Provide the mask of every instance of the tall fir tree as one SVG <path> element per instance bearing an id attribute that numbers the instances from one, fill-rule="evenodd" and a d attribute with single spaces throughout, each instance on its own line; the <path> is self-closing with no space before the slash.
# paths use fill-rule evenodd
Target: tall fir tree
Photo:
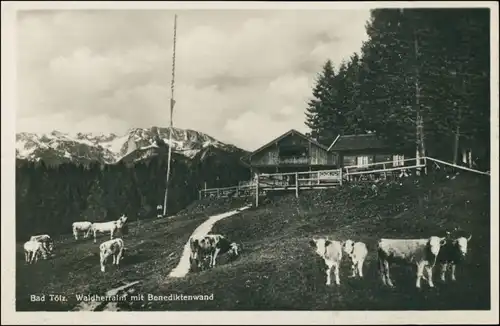
<path id="1" fill-rule="evenodd" d="M 334 87 L 335 71 L 331 60 L 327 60 L 323 66 L 321 73 L 317 76 L 314 89 L 312 93 L 313 97 L 308 103 L 306 110 L 306 125 L 311 131 L 311 136 L 320 142 L 325 144 L 332 140 L 336 132 L 337 131 L 331 129 L 333 118 L 333 106 L 335 102 L 336 91 Z"/>

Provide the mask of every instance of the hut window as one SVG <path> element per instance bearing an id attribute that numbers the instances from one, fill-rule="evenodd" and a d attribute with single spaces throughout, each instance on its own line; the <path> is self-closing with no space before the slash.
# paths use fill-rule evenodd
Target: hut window
<path id="1" fill-rule="evenodd" d="M 357 164 L 360 168 L 361 167 L 365 166 L 369 164 L 369 157 L 367 156 L 358 156 L 357 159 Z"/>
<path id="2" fill-rule="evenodd" d="M 393 166 L 404 166 L 404 155 L 393 155 Z"/>

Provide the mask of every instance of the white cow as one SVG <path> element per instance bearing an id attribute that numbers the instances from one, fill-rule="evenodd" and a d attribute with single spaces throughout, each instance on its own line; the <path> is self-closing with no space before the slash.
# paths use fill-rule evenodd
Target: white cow
<path id="1" fill-rule="evenodd" d="M 467 255 L 468 242 L 472 239 L 472 234 L 467 237 L 448 233 L 447 240 L 446 244 L 442 247 L 438 255 L 437 260 L 438 265 L 440 265 L 441 273 L 441 279 L 444 283 L 446 280 L 446 272 L 449 266 L 451 270 L 451 280 L 456 282 L 456 276 L 455 274 L 456 266 L 464 261 Z"/>
<path id="2" fill-rule="evenodd" d="M 115 232 L 125 224 L 128 218 L 124 215 L 122 215 L 118 220 L 114 221 L 95 223 L 92 224 L 92 230 L 94 238 L 94 243 L 96 243 L 97 233 L 100 232 L 98 233 L 110 232 L 110 239 L 113 239 Z"/>
<path id="3" fill-rule="evenodd" d="M 316 239 L 314 238 L 308 242 L 315 250 L 318 255 L 323 258 L 326 265 L 327 265 L 326 274 L 327 276 L 326 281 L 326 285 L 331 285 L 331 272 L 333 268 L 335 279 L 335 284 L 340 285 L 339 269 L 342 258 L 342 245 L 340 241 L 330 240 L 326 238 L 322 238 Z"/>
<path id="4" fill-rule="evenodd" d="M 358 277 L 363 278 L 363 265 L 367 255 L 368 251 L 366 244 L 362 242 L 355 242 L 349 239 L 344 242 L 342 247 L 344 252 L 350 258 L 351 262 L 351 267 L 352 273 L 351 277 L 360 276 Z"/>
<path id="5" fill-rule="evenodd" d="M 198 268 L 204 268 L 208 259 L 208 267 L 215 267 L 217 256 L 221 254 L 228 254 L 231 260 L 238 257 L 241 251 L 241 245 L 234 242 L 230 242 L 227 238 L 219 234 L 209 234 L 201 237 L 192 237 L 190 240 L 191 255 L 190 259 L 192 264 L 195 263 Z"/>
<path id="6" fill-rule="evenodd" d="M 99 248 L 100 248 L 100 261 L 101 271 L 105 273 L 105 264 L 110 255 L 113 257 L 113 264 L 118 266 L 123 255 L 124 249 L 124 241 L 120 238 L 115 238 L 117 239 L 112 239 L 102 243 Z"/>
<path id="7" fill-rule="evenodd" d="M 78 236 L 80 232 L 83 232 L 84 236 L 84 240 L 86 237 L 87 239 L 90 234 L 92 230 L 92 223 L 88 221 L 83 221 L 79 222 L 74 222 L 72 225 L 73 234 L 75 238 L 75 240 L 78 240 Z"/>
<path id="8" fill-rule="evenodd" d="M 25 262 L 30 264 L 35 263 L 38 261 L 39 256 L 43 256 L 44 259 L 46 259 L 47 255 L 46 251 L 42 243 L 35 240 L 30 240 L 24 243 Z"/>
<path id="9" fill-rule="evenodd" d="M 44 235 L 38 235 L 32 236 L 30 237 L 30 241 L 35 241 L 40 242 L 45 250 L 43 251 L 44 259 L 48 257 L 45 255 L 49 254 L 53 256 L 54 254 L 54 242 L 52 238 L 47 234 L 42 234 Z"/>
<path id="10" fill-rule="evenodd" d="M 415 264 L 417 268 L 416 288 L 421 288 L 421 279 L 424 278 L 424 272 L 427 272 L 427 280 L 430 287 L 434 287 L 432 276 L 432 270 L 434 266 L 441 247 L 446 243 L 446 239 L 435 236 L 424 239 L 381 239 L 378 243 L 378 262 L 383 284 L 392 287 L 394 286 L 389 274 L 389 263 Z"/>

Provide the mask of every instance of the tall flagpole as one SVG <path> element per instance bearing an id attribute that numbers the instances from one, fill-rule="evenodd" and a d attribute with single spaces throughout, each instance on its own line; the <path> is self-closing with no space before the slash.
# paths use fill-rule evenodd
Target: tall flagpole
<path id="1" fill-rule="evenodd" d="M 173 124 L 173 111 L 175 103 L 174 96 L 174 90 L 175 68 L 176 38 L 177 20 L 177 16 L 175 13 L 174 20 L 174 25 L 173 46 L 173 50 L 172 73 L 171 88 L 170 111 L 170 120 L 169 135 L 168 154 L 167 177 L 163 208 L 163 216 L 166 216 L 167 206 L 168 191 L 170 178 L 171 154 L 172 148 L 172 141 L 171 143 Z"/>

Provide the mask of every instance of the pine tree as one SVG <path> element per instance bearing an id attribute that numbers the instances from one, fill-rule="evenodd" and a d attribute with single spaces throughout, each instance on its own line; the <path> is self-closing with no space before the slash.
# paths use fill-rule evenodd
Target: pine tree
<path id="1" fill-rule="evenodd" d="M 331 60 L 327 60 L 323 66 L 322 71 L 316 78 L 316 84 L 313 90 L 313 98 L 308 102 L 308 106 L 306 109 L 306 126 L 311 129 L 311 136 L 316 139 L 321 143 L 327 143 L 332 140 L 336 131 L 330 129 L 330 125 L 332 124 L 333 116 L 331 113 L 334 102 L 335 92 L 333 82 L 335 75 L 334 68 Z"/>

